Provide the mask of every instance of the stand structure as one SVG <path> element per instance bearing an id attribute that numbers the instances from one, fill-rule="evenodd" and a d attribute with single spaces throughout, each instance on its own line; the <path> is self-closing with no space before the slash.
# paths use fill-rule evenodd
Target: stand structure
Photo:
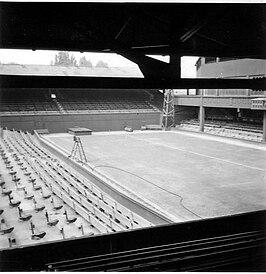
<path id="1" fill-rule="evenodd" d="M 171 89 L 166 89 L 164 93 L 163 113 L 162 122 L 162 128 L 164 129 L 168 129 L 174 126 L 174 91 Z"/>
<path id="2" fill-rule="evenodd" d="M 69 157 L 75 159 L 77 152 L 79 155 L 79 159 L 76 159 L 81 162 L 85 162 L 86 163 L 87 161 L 86 156 L 84 151 L 83 146 L 79 137 L 74 136 L 73 138 L 74 142 L 74 143 L 71 153 Z"/>

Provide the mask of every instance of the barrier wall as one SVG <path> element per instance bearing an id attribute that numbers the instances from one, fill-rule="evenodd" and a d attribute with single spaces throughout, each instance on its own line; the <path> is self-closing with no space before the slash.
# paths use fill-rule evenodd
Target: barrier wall
<path id="1" fill-rule="evenodd" d="M 37 139 L 40 145 L 46 149 L 58 158 L 74 169 L 89 180 L 105 193 L 110 196 L 119 203 L 147 220 L 155 225 L 157 225 L 174 222 L 171 216 L 154 205 L 155 204 L 151 205 L 151 203 L 147 204 L 143 199 L 141 199 L 123 186 L 123 190 L 121 187 L 117 188 L 115 181 L 111 180 L 104 175 L 100 172 L 91 170 L 91 166 L 88 162 L 85 166 L 69 158 L 67 153 L 60 148 L 51 143 L 46 139 L 40 137 L 35 131 Z"/>
<path id="2" fill-rule="evenodd" d="M 241 97 L 239 96 L 235 97 L 231 96 L 204 96 L 202 97 L 198 95 L 194 96 L 176 96 L 174 100 L 174 105 L 183 106 L 200 106 L 201 104 L 205 107 L 233 108 L 250 109 L 251 109 L 251 99 L 257 98 L 253 96 L 245 96 Z"/>
<path id="3" fill-rule="evenodd" d="M 0 115 L 0 123 L 1 127 L 7 127 L 11 129 L 33 132 L 33 130 L 40 129 L 48 129 L 50 133 L 54 133 L 67 132 L 67 129 L 73 127 L 82 127 L 89 128 L 93 131 L 114 131 L 123 130 L 126 126 L 130 126 L 134 129 L 140 129 L 143 124 L 160 124 L 160 120 L 161 112 L 156 112 L 136 113 L 111 113 L 89 114 L 62 114 L 32 115 Z"/>
<path id="4" fill-rule="evenodd" d="M 58 241 L 20 248 L 7 249 L 0 252 L 0 271 L 38 271 L 45 270 L 47 264 L 64 260 L 74 259 L 102 254 L 109 254 L 142 248 L 152 247 L 187 241 L 193 241 L 201 239 L 257 230 L 265 232 L 265 211 L 254 212 L 197 221 L 193 221 L 177 224 L 173 224 L 133 230 L 90 237 L 83 237 L 76 239 Z M 262 248 L 262 258 L 259 262 L 263 265 L 257 265 L 256 271 L 265 271 L 265 244 Z M 203 256 L 198 259 L 198 263 L 205 258 Z M 238 254 L 236 250 L 232 257 Z M 175 268 L 178 269 L 178 263 Z"/>

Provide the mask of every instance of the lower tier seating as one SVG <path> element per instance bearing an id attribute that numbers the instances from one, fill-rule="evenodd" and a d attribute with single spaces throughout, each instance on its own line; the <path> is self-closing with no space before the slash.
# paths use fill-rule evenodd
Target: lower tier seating
<path id="1" fill-rule="evenodd" d="M 223 120 L 206 120 L 204 126 L 204 132 L 217 135 L 242 139 L 260 142 L 262 141 L 262 129 L 260 126 L 256 125 L 252 125 L 248 123 L 240 123 L 229 121 L 231 122 L 226 122 Z M 181 121 L 180 126 L 179 124 L 178 128 L 192 131 L 199 131 L 199 121 L 195 119 L 191 119 L 193 120 L 187 120 Z"/>
<path id="2" fill-rule="evenodd" d="M 5 248 L 21 246 L 37 242 L 42 242 L 82 236 L 90 236 L 103 233 L 109 233 L 148 226 L 152 224 L 118 203 L 98 188 L 86 178 L 39 146 L 34 136 L 28 133 L 4 130 L 0 142 L 0 163 L 4 168 L 0 175 L 1 198 L 0 205 L 0 249 Z"/>

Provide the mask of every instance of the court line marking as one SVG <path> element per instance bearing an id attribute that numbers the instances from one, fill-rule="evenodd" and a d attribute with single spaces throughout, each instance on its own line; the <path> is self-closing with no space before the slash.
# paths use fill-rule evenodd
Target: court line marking
<path id="1" fill-rule="evenodd" d="M 207 133 L 194 132 L 190 132 L 174 130 L 172 131 L 168 131 L 171 133 L 183 135 L 191 137 L 199 138 L 207 140 L 215 141 L 225 143 L 230 145 L 234 145 L 244 147 L 261 150 L 266 151 L 266 145 L 265 147 L 264 143 L 250 143 L 250 141 L 249 140 L 239 139 L 216 135 L 212 135 Z"/>
<path id="2" fill-rule="evenodd" d="M 241 185 L 241 186 L 246 185 L 256 184 L 256 186 L 261 183 L 261 184 L 265 184 L 262 182 L 248 181 L 250 182 L 242 182 L 231 184 L 227 184 L 219 185 L 219 187 L 229 187 Z"/>
<path id="3" fill-rule="evenodd" d="M 254 167 L 243 164 L 238 163 L 233 161 L 231 161 L 224 159 L 219 158 L 212 156 L 206 155 L 201 153 L 190 151 L 184 149 L 178 148 L 174 146 L 169 145 L 160 143 L 150 140 L 139 138 L 135 136 L 137 135 L 127 135 L 121 134 L 121 136 L 125 136 L 130 138 L 135 139 L 142 141 L 144 141 L 150 143 L 154 145 L 165 147 L 177 150 L 188 153 L 197 155 L 199 156 L 208 158 L 213 159 L 218 161 L 222 161 L 227 163 L 236 165 L 244 167 L 261 171 L 266 172 L 266 169 L 258 168 L 259 167 Z M 172 132 L 174 133 L 187 135 L 186 133 L 176 132 Z M 242 146 L 244 145 L 228 143 L 230 144 Z M 251 148 L 248 146 L 247 146 L 247 147 Z M 58 137 L 60 136 L 55 136 Z M 192 137 L 194 137 L 193 135 Z M 201 136 L 200 138 L 202 138 Z M 216 141 L 215 139 L 214 141 Z M 226 141 L 225 143 L 227 143 Z M 254 148 L 253 146 L 252 148 Z M 245 148 L 245 145 L 244 146 Z"/>
<path id="4" fill-rule="evenodd" d="M 227 163 L 236 165 L 244 167 L 261 171 L 265 173 L 266 171 L 266 170 L 261 168 L 249 166 L 244 164 L 242 164 L 228 160 L 219 158 L 212 156 L 206 155 L 201 153 L 190 151 L 184 149 L 178 148 L 174 146 L 169 145 L 156 142 L 153 141 L 140 138 L 138 138 L 134 136 L 131 135 L 130 137 L 134 139 L 136 139 L 150 143 L 154 145 L 165 147 L 177 150 L 188 153 L 197 155 L 203 157 L 205 157 L 219 161 L 225 162 Z"/>

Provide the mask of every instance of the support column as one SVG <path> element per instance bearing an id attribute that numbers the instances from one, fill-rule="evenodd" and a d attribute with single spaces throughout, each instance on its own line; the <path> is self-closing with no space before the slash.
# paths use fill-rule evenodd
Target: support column
<path id="1" fill-rule="evenodd" d="M 180 80 L 181 76 L 181 57 L 180 55 L 182 44 L 178 38 L 180 35 L 179 31 L 175 28 L 173 29 L 171 29 L 171 35 L 170 39 L 171 39 L 169 51 L 169 64 L 171 72 L 170 71 L 171 77 L 172 78 L 174 79 L 179 78 Z"/>
<path id="2" fill-rule="evenodd" d="M 266 110 L 264 110 L 263 113 L 263 132 L 262 141 L 265 142 L 266 142 Z"/>
<path id="3" fill-rule="evenodd" d="M 205 116 L 205 107 L 204 107 L 201 105 L 199 109 L 199 122 L 200 132 L 204 132 Z"/>
<path id="4" fill-rule="evenodd" d="M 199 128 L 200 132 L 204 132 L 205 115 L 205 109 L 203 105 L 203 100 L 204 96 L 202 92 L 201 97 L 199 112 L 198 118 L 199 120 Z M 202 91 L 203 93 L 203 90 Z"/>
<path id="5" fill-rule="evenodd" d="M 166 89 L 164 93 L 163 113 L 162 120 L 162 128 L 166 130 L 169 129 L 174 126 L 174 114 L 175 116 L 174 109 L 174 95 L 173 90 L 169 89 Z"/>
<path id="6" fill-rule="evenodd" d="M 175 78 L 181 78 L 181 57 L 175 54 L 171 54 L 170 57 L 170 65 L 172 73 L 172 77 Z"/>

